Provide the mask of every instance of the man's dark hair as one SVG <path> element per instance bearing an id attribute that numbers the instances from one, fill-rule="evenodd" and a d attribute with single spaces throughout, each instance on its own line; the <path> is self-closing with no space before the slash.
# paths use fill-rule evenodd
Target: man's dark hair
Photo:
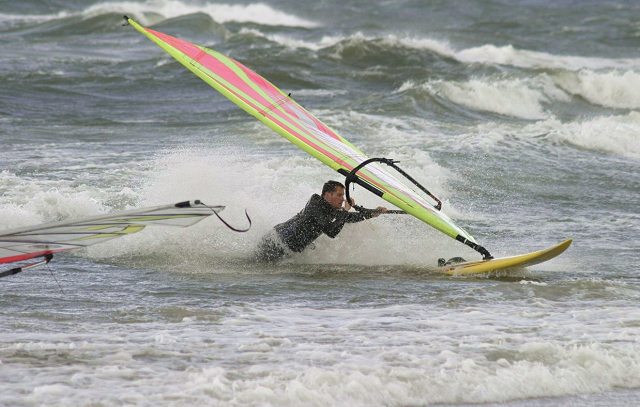
<path id="1" fill-rule="evenodd" d="M 323 196 L 326 192 L 327 193 L 335 192 L 338 187 L 344 189 L 345 187 L 343 184 L 337 181 L 336 181 L 331 180 L 326 182 L 323 186 L 322 190 L 322 194 Z"/>

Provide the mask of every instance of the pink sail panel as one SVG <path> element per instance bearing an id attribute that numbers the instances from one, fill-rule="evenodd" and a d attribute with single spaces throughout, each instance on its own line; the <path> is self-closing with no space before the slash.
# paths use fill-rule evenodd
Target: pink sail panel
<path id="1" fill-rule="evenodd" d="M 322 133 L 322 136 L 328 136 L 341 144 L 347 142 L 327 126 L 293 101 L 284 93 L 264 78 L 237 61 L 211 50 L 151 29 L 145 28 L 146 31 L 174 48 L 202 66 L 208 76 L 255 110 L 270 118 L 285 131 L 328 156 L 337 162 L 347 164 L 345 160 L 348 156 L 342 157 L 328 151 L 326 143 L 313 134 L 309 134 L 309 130 Z"/>

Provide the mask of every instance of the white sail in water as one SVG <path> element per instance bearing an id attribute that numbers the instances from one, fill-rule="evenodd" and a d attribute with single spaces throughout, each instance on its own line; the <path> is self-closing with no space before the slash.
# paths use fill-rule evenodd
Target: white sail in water
<path id="1" fill-rule="evenodd" d="M 11 230 L 0 231 L 0 264 L 17 262 L 42 257 L 44 260 L 0 273 L 0 277 L 17 273 L 31 267 L 48 262 L 55 253 L 78 249 L 107 241 L 116 238 L 139 232 L 149 225 L 156 225 L 186 227 L 193 225 L 207 217 L 223 210 L 225 206 L 208 206 L 196 200 L 181 202 L 176 204 L 137 209 L 77 220 L 43 224 Z"/>

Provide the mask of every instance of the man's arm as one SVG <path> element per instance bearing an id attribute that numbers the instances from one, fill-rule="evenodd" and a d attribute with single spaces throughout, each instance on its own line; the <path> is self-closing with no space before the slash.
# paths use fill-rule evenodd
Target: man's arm
<path id="1" fill-rule="evenodd" d="M 345 223 L 354 223 L 363 221 L 370 218 L 374 216 L 372 210 L 370 213 L 366 213 L 358 212 L 359 213 L 348 212 L 342 209 L 343 210 L 336 211 L 335 219 L 323 228 L 323 232 L 330 237 L 333 238 L 340 232 Z"/>
<path id="2" fill-rule="evenodd" d="M 388 210 L 387 208 L 380 206 L 376 207 L 378 208 L 373 209 L 369 209 L 361 207 L 358 208 L 359 213 L 366 215 L 363 220 L 378 216 L 382 213 L 386 213 Z M 351 198 L 350 201 L 346 199 L 342 207 L 345 211 L 349 212 L 352 207 L 356 206 L 355 199 Z M 346 223 L 351 223 L 361 221 L 359 220 L 355 220 L 351 222 L 347 221 Z"/>

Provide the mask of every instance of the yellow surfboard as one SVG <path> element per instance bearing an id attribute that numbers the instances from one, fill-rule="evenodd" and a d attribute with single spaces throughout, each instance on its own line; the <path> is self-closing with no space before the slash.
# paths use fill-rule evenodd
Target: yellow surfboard
<path id="1" fill-rule="evenodd" d="M 515 256 L 486 260 L 463 262 L 444 266 L 439 269 L 444 273 L 451 275 L 463 275 L 492 272 L 508 269 L 518 269 L 544 262 L 556 257 L 565 251 L 571 244 L 573 240 L 569 239 L 549 248 L 525 254 Z"/>

